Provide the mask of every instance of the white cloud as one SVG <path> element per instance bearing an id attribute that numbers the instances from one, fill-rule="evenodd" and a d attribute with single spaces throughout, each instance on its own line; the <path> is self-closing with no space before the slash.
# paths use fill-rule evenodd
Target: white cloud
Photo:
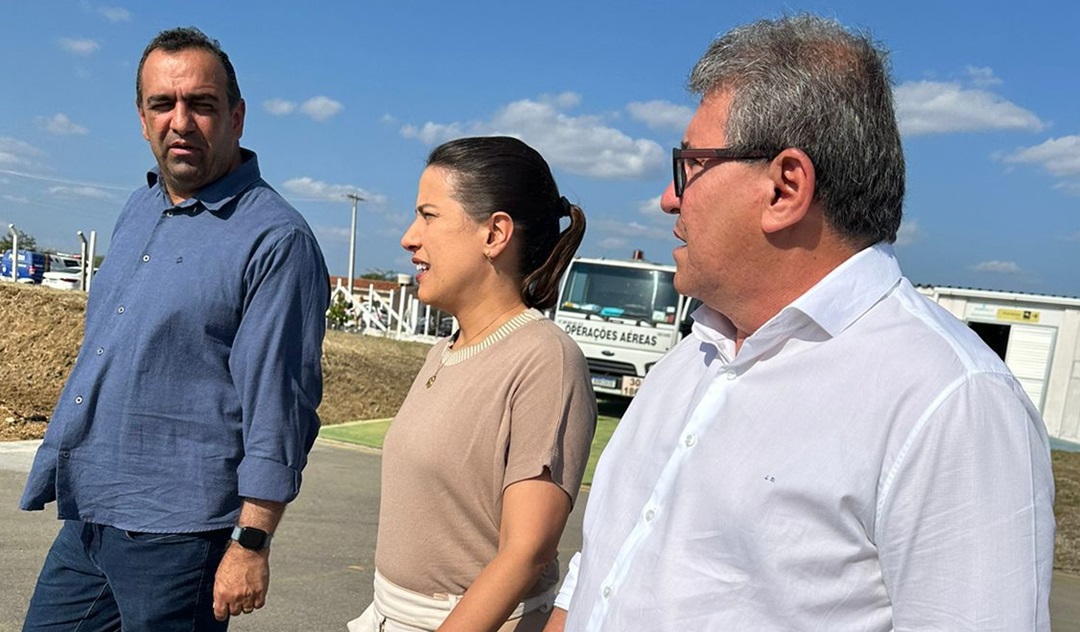
<path id="1" fill-rule="evenodd" d="M 988 67 L 980 67 L 968 66 L 966 70 L 973 85 L 979 88 L 985 88 L 996 85 L 1000 85 L 1004 82 L 995 75 L 992 69 Z"/>
<path id="2" fill-rule="evenodd" d="M 1068 241 L 1079 242 L 1080 242 L 1080 231 L 1077 232 L 1071 235 L 1066 236 L 1064 239 Z"/>
<path id="3" fill-rule="evenodd" d="M 72 54 L 85 56 L 93 53 L 99 49 L 100 45 L 94 39 L 85 39 L 61 38 L 58 43 L 62 49 Z"/>
<path id="4" fill-rule="evenodd" d="M 542 103 L 547 103 L 560 110 L 566 110 L 575 108 L 581 104 L 582 98 L 580 94 L 571 91 L 568 91 L 553 95 L 542 95 L 540 99 Z"/>
<path id="5" fill-rule="evenodd" d="M 640 239 L 664 239 L 672 236 L 672 225 L 665 227 L 646 225 L 633 221 L 623 221 L 607 219 L 595 219 L 590 221 L 589 229 L 611 236 Z"/>
<path id="6" fill-rule="evenodd" d="M 400 132 L 403 137 L 418 140 L 425 144 L 431 145 L 458 137 L 466 135 L 465 129 L 460 123 L 442 124 L 438 124 L 431 122 L 427 122 L 421 127 L 417 127 L 413 125 L 406 125 L 401 128 Z M 480 134 L 479 129 L 475 133 Z"/>
<path id="7" fill-rule="evenodd" d="M 661 217 L 670 218 L 661 208 L 660 204 L 661 196 L 657 194 L 657 196 L 638 202 L 637 207 L 638 213 L 650 217 L 660 216 Z"/>
<path id="8" fill-rule="evenodd" d="M 897 236 L 896 245 L 901 246 L 909 245 L 920 239 L 923 235 L 922 231 L 916 219 L 905 219 L 897 232 Z"/>
<path id="9" fill-rule="evenodd" d="M 295 102 L 277 98 L 266 100 L 263 104 L 264 109 L 269 113 L 276 116 L 282 116 L 290 114 L 296 109 L 297 105 Z"/>
<path id="10" fill-rule="evenodd" d="M 0 165 L 13 166 L 28 166 L 33 163 L 33 159 L 41 155 L 40 151 L 26 142 L 8 137 L 0 137 Z"/>
<path id="11" fill-rule="evenodd" d="M 383 114 L 380 118 L 380 123 L 387 125 L 396 125 L 398 122 L 396 118 L 392 115 L 387 113 L 388 114 Z"/>
<path id="12" fill-rule="evenodd" d="M 88 133 L 88 129 L 71 121 L 68 116 L 62 113 L 58 113 L 50 117 L 37 117 L 37 124 L 50 133 L 57 135 L 84 135 Z"/>
<path id="13" fill-rule="evenodd" d="M 694 112 L 692 108 L 661 100 L 654 100 L 646 102 L 632 102 L 628 104 L 626 109 L 633 119 L 643 122 L 651 128 L 656 129 L 667 129 L 679 132 L 684 131 L 692 117 Z"/>
<path id="14" fill-rule="evenodd" d="M 5 195 L 0 196 L 1 198 L 10 202 L 21 204 L 27 204 L 30 202 L 29 198 L 22 196 L 18 196 L 7 194 L 3 194 Z"/>
<path id="15" fill-rule="evenodd" d="M 86 198 L 104 201 L 114 200 L 114 196 L 106 191 L 92 186 L 55 186 L 49 188 L 48 192 L 54 196 L 65 199 Z"/>
<path id="16" fill-rule="evenodd" d="M 932 134 L 997 130 L 1041 131 L 1047 126 L 1035 114 L 986 90 L 966 88 L 957 83 L 926 81 L 914 81 L 898 85 L 895 90 L 897 113 L 901 131 L 907 135 Z"/>
<path id="17" fill-rule="evenodd" d="M 1050 139 L 1038 145 L 1019 149 L 1010 154 L 1003 156 L 1002 161 L 1009 163 L 1033 164 L 1041 167 L 1051 174 L 1060 177 L 1080 176 L 1080 135 L 1073 135 Z"/>
<path id="18" fill-rule="evenodd" d="M 131 15 L 129 11 L 122 7 L 99 7 L 94 10 L 107 19 L 112 22 L 119 22 L 131 20 Z"/>
<path id="19" fill-rule="evenodd" d="M 613 237 L 609 237 L 601 240 L 597 245 L 604 250 L 624 251 L 629 249 L 629 242 L 626 238 Z"/>
<path id="20" fill-rule="evenodd" d="M 976 272 L 994 273 L 998 274 L 1015 275 L 1022 273 L 1021 268 L 1014 262 L 1009 261 L 989 260 L 970 266 L 969 269 Z"/>
<path id="21" fill-rule="evenodd" d="M 132 17 L 130 12 L 125 8 L 117 6 L 95 6 L 87 0 L 81 0 L 79 4 L 84 11 L 95 13 L 106 18 L 111 22 L 118 22 L 129 21 Z"/>
<path id="22" fill-rule="evenodd" d="M 325 225 L 318 225 L 313 227 L 313 231 L 320 241 L 326 242 L 347 243 L 350 241 L 350 232 L 349 228 Z"/>
<path id="23" fill-rule="evenodd" d="M 406 125 L 399 131 L 404 137 L 416 139 L 429 145 L 467 135 L 507 135 L 520 138 L 538 150 L 551 164 L 576 174 L 605 179 L 621 179 L 638 178 L 660 172 L 664 163 L 664 152 L 656 142 L 646 139 L 635 139 L 608 125 L 599 117 L 590 115 L 572 116 L 560 111 L 570 104 L 577 104 L 578 100 L 565 94 L 560 97 L 546 97 L 539 100 L 522 100 L 511 103 L 498 111 L 487 121 L 440 123 L 428 122 L 421 126 Z"/>
<path id="24" fill-rule="evenodd" d="M 1069 195 L 1076 196 L 1080 196 L 1080 182 L 1060 182 L 1053 187 L 1054 189 L 1062 191 Z"/>
<path id="25" fill-rule="evenodd" d="M 344 108 L 343 104 L 328 97 L 324 96 L 316 96 L 304 102 L 300 107 L 300 111 L 314 120 L 322 122 L 331 118 L 340 112 Z"/>
<path id="26" fill-rule="evenodd" d="M 316 180 L 306 176 L 288 180 L 283 183 L 282 188 L 297 197 L 315 201 L 325 201 L 347 203 L 351 203 L 345 196 L 349 194 L 356 194 L 366 199 L 360 203 L 380 204 L 385 203 L 386 199 L 384 195 L 372 193 L 354 185 L 332 184 Z"/>

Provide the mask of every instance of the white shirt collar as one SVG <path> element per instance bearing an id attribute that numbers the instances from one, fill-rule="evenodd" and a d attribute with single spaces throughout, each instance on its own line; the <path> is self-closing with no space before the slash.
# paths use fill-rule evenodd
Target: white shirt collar
<path id="1" fill-rule="evenodd" d="M 782 309 L 745 340 L 739 354 L 739 360 L 750 361 L 776 345 L 811 327 L 819 330 L 816 335 L 835 336 L 855 322 L 894 288 L 901 279 L 901 272 L 891 244 L 879 243 L 857 253 L 828 274 L 807 291 Z M 736 329 L 727 316 L 704 304 L 693 313 L 694 324 L 692 329 L 695 335 L 705 342 L 716 346 L 723 356 L 733 357 Z"/>

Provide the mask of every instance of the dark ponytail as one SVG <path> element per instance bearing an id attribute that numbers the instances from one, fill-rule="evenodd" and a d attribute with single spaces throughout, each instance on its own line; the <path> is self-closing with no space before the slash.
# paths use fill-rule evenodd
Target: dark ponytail
<path id="1" fill-rule="evenodd" d="M 452 171 L 451 184 L 455 197 L 475 221 L 482 222 L 498 211 L 506 212 L 513 220 L 521 258 L 517 267 L 522 278 L 521 293 L 524 303 L 529 307 L 547 309 L 556 305 L 560 280 L 582 240 L 586 223 L 583 211 L 560 195 L 548 165 L 541 155 L 522 141 L 509 137 L 475 137 L 453 140 L 435 148 L 428 157 L 427 166 L 437 166 Z M 569 216 L 569 226 L 560 232 L 560 219 Z"/>
<path id="2" fill-rule="evenodd" d="M 522 296 L 526 305 L 540 309 L 547 309 L 557 304 L 560 281 L 581 243 L 586 227 L 585 215 L 580 207 L 567 203 L 570 224 L 559 235 L 550 254 L 541 266 L 525 277 L 522 290 Z"/>

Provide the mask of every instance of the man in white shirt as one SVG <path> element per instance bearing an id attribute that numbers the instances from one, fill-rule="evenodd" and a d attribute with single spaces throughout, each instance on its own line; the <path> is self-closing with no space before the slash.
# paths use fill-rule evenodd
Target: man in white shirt
<path id="1" fill-rule="evenodd" d="M 802 15 L 740 27 L 714 42 L 692 72 L 689 87 L 703 98 L 673 159 L 675 173 L 660 205 L 675 217 L 677 289 L 703 301 L 691 334 L 653 368 L 600 460 L 585 514 L 583 549 L 573 560 L 547 631 L 742 630 L 886 631 L 891 630 L 1049 630 L 1048 604 L 1054 543 L 1053 483 L 1047 435 L 1038 413 L 1003 363 L 968 327 L 919 295 L 901 273 L 891 247 L 901 221 L 904 163 L 884 53 L 865 36 L 823 19 Z"/>

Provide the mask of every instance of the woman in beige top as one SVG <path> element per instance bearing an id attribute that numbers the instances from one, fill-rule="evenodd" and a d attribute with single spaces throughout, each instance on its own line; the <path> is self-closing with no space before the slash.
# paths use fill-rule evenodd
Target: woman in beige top
<path id="1" fill-rule="evenodd" d="M 582 478 L 595 426 L 596 406 L 585 361 L 574 341 L 538 311 L 555 305 L 560 279 L 581 240 L 586 223 L 582 211 L 560 195 L 544 158 L 521 141 L 506 137 L 456 139 L 433 150 L 420 180 L 415 220 L 402 239 L 402 246 L 413 254 L 420 301 L 454 314 L 461 328 L 432 349 L 386 437 L 383 450 L 382 497 L 376 557 L 375 601 L 349 630 L 530 631 L 544 628 L 558 578 L 557 546 Z M 569 218 L 567 229 L 560 231 L 560 219 Z"/>

